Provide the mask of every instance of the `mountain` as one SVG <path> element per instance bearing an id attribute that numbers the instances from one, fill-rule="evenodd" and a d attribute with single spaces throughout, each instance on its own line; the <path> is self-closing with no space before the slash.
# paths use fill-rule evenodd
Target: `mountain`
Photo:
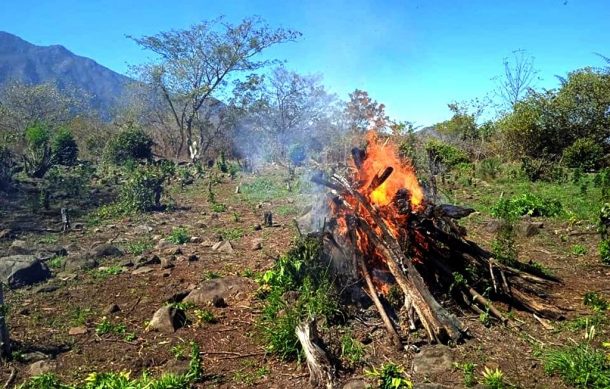
<path id="1" fill-rule="evenodd" d="M 91 97 L 90 103 L 92 108 L 100 112 L 103 117 L 109 117 L 113 108 L 119 101 L 127 86 L 132 80 L 101 65 L 91 59 L 76 55 L 60 45 L 38 46 L 30 43 L 12 34 L 0 30 L 0 88 L 7 83 L 14 80 L 30 84 L 38 84 L 48 82 L 53 82 L 61 89 L 70 88 L 83 91 L 87 95 Z"/>

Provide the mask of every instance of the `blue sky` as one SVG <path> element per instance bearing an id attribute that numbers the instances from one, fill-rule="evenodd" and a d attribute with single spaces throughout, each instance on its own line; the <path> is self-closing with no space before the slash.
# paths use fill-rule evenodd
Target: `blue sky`
<path id="1" fill-rule="evenodd" d="M 148 56 L 124 35 L 149 35 L 163 30 L 184 28 L 199 21 L 224 15 L 234 23 L 249 15 L 260 15 L 272 25 L 292 28 L 303 32 L 303 37 L 296 43 L 289 43 L 272 49 L 268 55 L 288 60 L 286 66 L 303 73 L 321 73 L 328 88 L 343 98 L 355 88 L 365 89 L 377 100 L 386 104 L 388 113 L 395 118 L 426 125 L 446 119 L 450 116 L 446 103 L 484 96 L 494 89 L 493 77 L 502 73 L 502 62 L 513 50 L 522 49 L 535 57 L 535 65 L 540 71 L 539 87 L 553 87 L 557 84 L 554 74 L 565 75 L 568 71 L 590 65 L 599 67 L 603 62 L 594 52 L 610 56 L 610 0 L 604 0 L 486 0 L 404 0 L 400 1 L 330 0 L 299 1 L 251 0 L 147 0 L 86 0 L 0 0 L 0 28 L 38 45 L 61 44 L 77 54 L 89 57 L 118 72 L 127 73 L 129 64 L 144 62 Z"/>

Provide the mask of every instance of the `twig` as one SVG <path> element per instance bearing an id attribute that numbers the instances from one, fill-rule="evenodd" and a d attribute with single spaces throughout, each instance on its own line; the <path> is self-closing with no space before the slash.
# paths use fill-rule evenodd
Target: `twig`
<path id="1" fill-rule="evenodd" d="M 10 375 L 9 377 L 5 383 L 3 387 L 5 389 L 9 388 L 16 376 L 16 370 L 14 366 L 12 366 L 10 367 L 11 371 Z"/>

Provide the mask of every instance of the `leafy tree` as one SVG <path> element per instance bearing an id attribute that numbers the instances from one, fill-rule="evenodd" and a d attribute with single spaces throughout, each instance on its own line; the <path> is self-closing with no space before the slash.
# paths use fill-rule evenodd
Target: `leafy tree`
<path id="1" fill-rule="evenodd" d="M 591 138 L 581 138 L 576 140 L 573 144 L 564 149 L 563 154 L 563 161 L 568 167 L 579 168 L 585 170 L 594 170 L 600 167 L 604 153 L 604 148 Z"/>
<path id="2" fill-rule="evenodd" d="M 54 164 L 57 164 L 67 166 L 72 166 L 77 162 L 78 152 L 78 147 L 72 134 L 67 128 L 59 128 L 53 135 L 51 142 L 51 151 Z"/>
<path id="3" fill-rule="evenodd" d="M 186 148 L 191 148 L 191 158 L 198 157 L 197 137 L 206 136 L 203 131 L 196 132 L 206 124 L 199 121 L 207 104 L 225 87 L 229 77 L 239 72 L 257 70 L 269 64 L 270 60 L 255 60 L 256 55 L 274 45 L 296 39 L 300 34 L 291 30 L 269 28 L 260 18 L 250 17 L 235 25 L 226 22 L 221 18 L 202 22 L 183 30 L 174 30 L 140 38 L 131 38 L 140 46 L 157 54 L 158 60 L 138 69 L 143 80 L 152 85 L 159 91 L 170 112 L 179 135 L 179 143 L 175 155 L 180 156 Z M 206 139 L 199 139 L 199 143 L 204 143 Z"/>
<path id="4" fill-rule="evenodd" d="M 46 124 L 38 122 L 25 129 L 26 150 L 23 156 L 25 171 L 31 177 L 42 178 L 52 166 L 52 157 L 51 148 L 49 143 L 50 137 L 50 131 Z"/>
<path id="5" fill-rule="evenodd" d="M 116 165 L 121 165 L 128 161 L 139 160 L 149 160 L 153 158 L 152 150 L 153 142 L 151 138 L 141 130 L 136 128 L 128 128 L 109 140 L 104 151 L 104 159 L 108 162 L 112 163 Z"/>
<path id="6" fill-rule="evenodd" d="M 363 132 L 371 128 L 382 129 L 389 125 L 389 119 L 385 112 L 385 105 L 378 102 L 370 97 L 368 92 L 357 89 L 349 95 L 349 100 L 345 108 L 345 114 L 347 118 L 349 128 L 355 132 Z"/>

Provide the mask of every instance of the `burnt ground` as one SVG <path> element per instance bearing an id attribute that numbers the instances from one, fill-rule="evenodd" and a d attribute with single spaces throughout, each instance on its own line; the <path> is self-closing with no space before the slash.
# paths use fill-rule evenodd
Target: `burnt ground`
<path id="1" fill-rule="evenodd" d="M 5 252 L 15 238 L 37 247 L 64 246 L 71 256 L 102 243 L 109 242 L 125 249 L 135 242 L 147 242 L 144 256 L 175 257 L 174 266 L 168 270 L 154 263 L 148 272 L 133 275 L 133 268 L 121 268 L 127 261 L 141 256 L 127 253 L 121 257 L 103 259 L 98 269 L 68 273 L 57 267 L 53 278 L 40 286 L 4 291 L 10 309 L 8 320 L 17 358 L 0 369 L 0 382 L 5 382 L 14 369 L 16 385 L 29 378 L 30 353 L 40 351 L 51 357 L 55 365 L 53 371 L 67 382 L 74 382 L 95 371 L 131 371 L 133 377 L 146 370 L 153 374 L 184 369 L 188 363 L 189 341 L 200 344 L 206 378 L 198 387 L 232 388 L 249 386 L 267 388 L 308 387 L 307 366 L 296 361 L 286 362 L 266 353 L 257 333 L 257 320 L 261 313 L 261 303 L 256 296 L 257 284 L 248 280 L 254 274 L 270 268 L 276 258 L 287 250 L 297 233 L 291 220 L 302 211 L 303 197 L 290 193 L 265 201 L 235 193 L 236 184 L 256 181 L 256 176 L 245 175 L 233 180 L 226 177 L 215 189 L 217 200 L 229 207 L 223 212 L 214 213 L 207 199 L 207 185 L 202 181 L 183 189 L 173 188 L 170 192 L 178 207 L 171 211 L 95 223 L 84 213 L 72 222 L 80 228 L 65 234 L 54 232 L 20 232 L 2 240 L 0 248 Z M 569 235 L 579 229 L 560 222 L 544 219 L 545 225 L 536 236 L 517 239 L 521 258 L 534 259 L 562 279 L 563 283 L 550 292 L 553 302 L 566 310 L 567 321 L 543 325 L 530 314 L 517 310 L 510 311 L 511 324 L 506 327 L 496 324 L 488 328 L 481 323 L 478 315 L 468 311 L 458 312 L 473 337 L 459 345 L 448 347 L 418 343 L 419 355 L 413 349 L 399 353 L 390 348 L 380 319 L 374 315 L 363 315 L 366 319 L 349 321 L 346 327 L 334 328 L 330 333 L 337 337 L 348 327 L 357 339 L 368 339 L 364 362 L 354 368 L 339 371 L 341 382 L 364 378 L 364 369 L 389 361 L 403 365 L 415 383 L 433 382 L 453 387 L 463 387 L 463 372 L 454 365 L 469 362 L 475 363 L 478 379 L 484 367 L 502 369 L 508 383 L 523 388 L 566 387 L 559 378 L 546 376 L 538 351 L 582 339 L 584 331 L 573 331 L 565 323 L 591 313 L 582 303 L 583 294 L 593 290 L 608 298 L 610 293 L 607 281 L 610 269 L 600 264 L 596 254 L 598 239 L 595 235 Z M 146 327 L 156 310 L 178 293 L 188 291 L 207 279 L 241 275 L 244 290 L 227 297 L 227 308 L 207 307 L 218 320 L 215 324 L 195 320 L 171 334 L 147 331 Z M 464 221 L 471 239 L 488 248 L 494 235 L 486 230 L 488 216 L 476 213 Z M 182 245 L 157 245 L 159 239 L 166 238 L 174 227 L 187 228 L 190 236 L 200 238 Z M 104 320 L 125 327 L 122 333 L 98 335 L 95 329 Z M 234 252 L 221 252 L 211 249 L 219 234 L 230 238 Z M 272 211 L 277 226 L 255 230 L 266 210 Z M 48 215 L 29 216 L 37 225 L 57 228 L 57 222 Z M 284 171 L 272 170 L 261 174 L 272 180 L 282 182 Z M 570 254 L 570 247 L 577 243 L 587 247 L 587 255 Z M 0 231 L 17 217 L 0 219 Z M 262 249 L 253 250 L 254 239 L 262 239 Z M 110 313 L 107 307 L 117 304 L 120 311 Z M 417 372 L 413 371 L 413 358 L 419 358 Z M 411 334 L 409 339 L 420 339 L 422 334 Z M 198 260 L 187 259 L 194 254 Z"/>

